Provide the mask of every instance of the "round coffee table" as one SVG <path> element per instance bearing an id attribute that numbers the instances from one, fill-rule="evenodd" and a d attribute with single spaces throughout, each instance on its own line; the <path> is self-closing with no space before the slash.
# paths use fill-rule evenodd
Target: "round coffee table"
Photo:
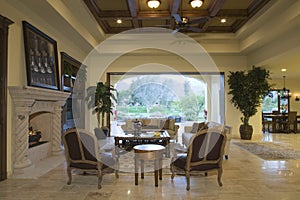
<path id="1" fill-rule="evenodd" d="M 137 145 L 133 147 L 135 155 L 134 157 L 135 167 L 135 185 L 138 185 L 138 170 L 139 166 L 138 165 L 140 161 L 141 165 L 141 177 L 143 180 L 144 176 L 144 162 L 147 161 L 153 161 L 154 163 L 154 173 L 155 183 L 155 187 L 158 187 L 158 175 L 160 180 L 162 180 L 162 164 L 163 152 L 165 148 L 164 146 L 155 144 L 143 144 L 141 145 Z"/>

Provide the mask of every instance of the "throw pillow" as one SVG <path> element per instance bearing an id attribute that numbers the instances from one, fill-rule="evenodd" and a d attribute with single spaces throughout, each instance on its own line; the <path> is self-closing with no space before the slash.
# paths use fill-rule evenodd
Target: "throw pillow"
<path id="1" fill-rule="evenodd" d="M 127 119 L 126 122 L 126 127 L 129 129 L 133 129 L 133 124 L 131 123 L 133 123 L 132 119 Z"/>
<path id="2" fill-rule="evenodd" d="M 200 131 L 206 129 L 208 129 L 208 127 L 206 123 L 205 122 L 201 122 L 200 124 L 199 122 L 198 131 Z"/>
<path id="3" fill-rule="evenodd" d="M 145 126 L 152 124 L 151 123 L 151 119 L 142 119 L 142 125 Z"/>
<path id="4" fill-rule="evenodd" d="M 169 120 L 168 119 L 166 120 L 162 120 L 161 123 L 162 123 L 161 128 L 162 126 L 164 130 L 169 129 Z"/>
<path id="5" fill-rule="evenodd" d="M 197 132 L 199 127 L 199 123 L 194 122 L 192 126 L 191 134 L 192 133 L 196 133 Z"/>
<path id="6" fill-rule="evenodd" d="M 175 130 L 175 119 L 170 119 L 169 122 L 169 129 L 171 130 Z"/>
<path id="7" fill-rule="evenodd" d="M 208 125 L 208 129 L 212 129 L 217 130 L 223 132 L 224 130 L 224 124 L 221 124 L 217 122 L 210 121 L 209 123 L 208 121 L 207 127 Z"/>
<path id="8" fill-rule="evenodd" d="M 221 124 L 217 122 L 210 121 L 209 123 L 208 121 L 208 125 L 207 125 L 209 129 L 216 129 L 220 131 L 224 131 L 224 124 Z"/>

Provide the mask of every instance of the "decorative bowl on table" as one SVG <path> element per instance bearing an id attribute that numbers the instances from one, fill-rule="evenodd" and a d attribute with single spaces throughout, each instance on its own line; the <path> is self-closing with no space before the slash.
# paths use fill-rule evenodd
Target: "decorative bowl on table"
<path id="1" fill-rule="evenodd" d="M 152 132 L 145 132 L 141 134 L 141 137 L 153 137 L 154 135 L 154 133 Z"/>
<path id="2" fill-rule="evenodd" d="M 160 136 L 161 134 L 161 132 L 157 131 L 159 132 L 154 132 L 154 136 Z"/>

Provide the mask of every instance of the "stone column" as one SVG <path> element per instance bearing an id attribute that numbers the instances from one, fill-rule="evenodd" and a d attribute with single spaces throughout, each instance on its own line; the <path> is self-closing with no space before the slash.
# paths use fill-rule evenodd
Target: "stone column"
<path id="1" fill-rule="evenodd" d="M 62 150 L 61 141 L 61 113 L 62 111 L 61 102 L 58 102 L 54 103 L 54 109 L 52 115 L 52 154 L 55 155 L 61 154 Z"/>
<path id="2" fill-rule="evenodd" d="M 15 127 L 14 125 L 15 143 L 15 148 L 14 155 L 15 153 L 14 167 L 15 169 L 27 167 L 31 165 L 31 161 L 28 158 L 28 136 L 29 128 L 28 130 L 29 124 L 29 119 L 30 107 L 17 106 L 16 108 L 17 112 L 16 111 L 14 117 L 14 121 Z"/>

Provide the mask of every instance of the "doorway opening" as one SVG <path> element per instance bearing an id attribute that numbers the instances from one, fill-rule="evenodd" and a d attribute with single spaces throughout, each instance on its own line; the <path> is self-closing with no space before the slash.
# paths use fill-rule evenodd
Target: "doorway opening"
<path id="1" fill-rule="evenodd" d="M 118 125 L 122 125 L 126 119 L 147 118 L 171 118 L 182 125 L 192 125 L 193 122 L 212 121 L 223 123 L 225 122 L 225 118 L 224 73 L 195 73 L 191 72 L 179 73 L 132 73 L 115 72 L 113 73 L 107 73 L 107 79 L 110 85 L 113 85 L 116 90 L 117 102 L 114 108 L 113 115 L 110 116 L 107 124 Z"/>

